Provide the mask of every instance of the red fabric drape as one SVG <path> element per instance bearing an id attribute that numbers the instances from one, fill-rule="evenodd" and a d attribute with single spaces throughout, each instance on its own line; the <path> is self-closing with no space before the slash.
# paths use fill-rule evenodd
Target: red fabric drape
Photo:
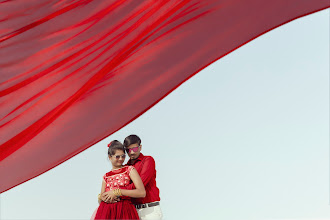
<path id="1" fill-rule="evenodd" d="M 41 174 L 89 147 L 122 127 L 140 115 L 193 75 L 211 63 L 265 32 L 294 19 L 329 7 L 329 0 L 278 0 L 274 1 L 256 0 L 172 0 L 168 1 L 104 0 L 38 0 L 20 1 L 0 0 L 0 193 Z"/>

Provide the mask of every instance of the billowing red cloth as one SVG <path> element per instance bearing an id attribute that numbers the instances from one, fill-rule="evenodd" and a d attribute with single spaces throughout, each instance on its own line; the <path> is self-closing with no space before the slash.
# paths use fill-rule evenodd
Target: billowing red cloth
<path id="1" fill-rule="evenodd" d="M 265 32 L 294 19 L 329 7 L 329 0 L 278 0 L 274 1 L 256 0 L 148 0 L 144 1 L 130 0 L 36 0 L 22 1 L 0 0 L 0 181 L 0 193 L 41 174 L 74 156 L 116 131 L 146 111 L 186 80 L 211 63 Z"/>

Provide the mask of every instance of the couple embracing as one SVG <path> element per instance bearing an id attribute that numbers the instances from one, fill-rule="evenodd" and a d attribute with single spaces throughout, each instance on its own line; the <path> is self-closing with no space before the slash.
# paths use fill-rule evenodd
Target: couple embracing
<path id="1" fill-rule="evenodd" d="M 156 172 L 154 159 L 150 156 L 144 156 L 141 152 L 142 147 L 140 138 L 136 135 L 129 135 L 125 139 L 123 144 L 116 140 L 112 141 L 108 146 L 108 156 L 112 166 L 112 170 L 104 175 L 103 178 L 101 192 L 98 197 L 100 205 L 93 215 L 91 219 L 136 219 L 147 220 L 151 219 L 156 220 L 162 219 L 162 213 L 159 202 L 160 201 L 159 190 L 156 185 Z M 123 165 L 126 156 L 125 151 L 130 158 L 126 165 Z"/>

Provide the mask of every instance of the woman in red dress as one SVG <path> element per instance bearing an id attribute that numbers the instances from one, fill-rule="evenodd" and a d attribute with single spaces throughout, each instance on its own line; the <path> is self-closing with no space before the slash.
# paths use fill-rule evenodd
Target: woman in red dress
<path id="1" fill-rule="evenodd" d="M 92 219 L 139 219 L 139 217 L 135 207 L 131 202 L 131 198 L 140 198 L 145 197 L 146 193 L 143 183 L 138 173 L 133 166 L 123 166 L 125 158 L 125 154 L 124 147 L 119 141 L 116 140 L 111 142 L 108 146 L 109 147 L 108 152 L 109 159 L 112 164 L 112 170 L 104 175 L 103 177 L 101 193 L 102 197 L 99 199 L 100 204 L 95 214 L 95 218 L 92 217 Z M 130 190 L 125 190 L 125 188 L 130 182 L 131 180 L 134 184 L 136 189 Z M 107 203 L 103 201 L 113 200 L 120 195 L 120 200 L 116 202 L 112 203 Z"/>

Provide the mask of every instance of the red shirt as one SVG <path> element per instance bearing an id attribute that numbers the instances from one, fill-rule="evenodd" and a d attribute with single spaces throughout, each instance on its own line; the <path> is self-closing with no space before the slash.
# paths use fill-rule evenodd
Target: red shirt
<path id="1" fill-rule="evenodd" d="M 128 161 L 127 165 L 133 165 L 139 174 L 145 187 L 146 193 L 146 197 L 144 198 L 132 198 L 132 202 L 135 204 L 141 204 L 153 202 L 158 201 L 160 201 L 159 193 L 159 189 L 156 185 L 156 177 L 155 160 L 150 156 L 144 156 L 141 152 L 139 156 L 134 162 L 133 164 L 131 160 Z M 133 183 L 129 185 L 128 184 L 127 189 L 134 189 L 135 187 Z"/>

